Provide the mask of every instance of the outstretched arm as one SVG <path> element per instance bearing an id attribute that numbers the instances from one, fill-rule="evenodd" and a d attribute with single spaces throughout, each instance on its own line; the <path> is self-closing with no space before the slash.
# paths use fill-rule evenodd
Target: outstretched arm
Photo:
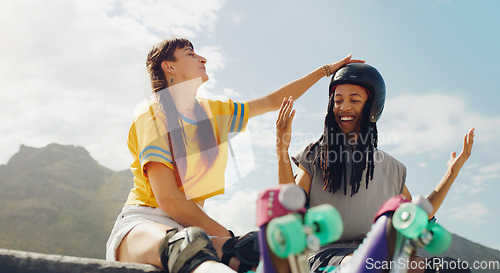
<path id="1" fill-rule="evenodd" d="M 313 85 L 326 75 L 323 67 L 319 67 L 310 73 L 297 80 L 291 82 L 270 93 L 267 95 L 248 101 L 249 105 L 249 118 L 256 116 L 266 113 L 266 112 L 278 110 L 283 99 L 291 96 L 297 99 L 309 89 Z M 340 61 L 327 65 L 330 73 L 334 73 L 343 66 L 350 63 L 361 63 L 365 61 L 361 60 L 352 60 L 350 54 L 347 57 Z"/>
<path id="2" fill-rule="evenodd" d="M 433 205 L 434 211 L 432 215 L 428 215 L 431 217 L 435 214 L 442 204 L 449 190 L 457 176 L 460 170 L 463 166 L 469 157 L 470 157 L 473 145 L 474 131 L 476 129 L 472 129 L 464 136 L 464 140 L 462 152 L 457 157 L 455 152 L 451 152 L 451 157 L 447 164 L 448 168 L 445 174 L 434 190 L 427 198 L 431 203 Z"/>

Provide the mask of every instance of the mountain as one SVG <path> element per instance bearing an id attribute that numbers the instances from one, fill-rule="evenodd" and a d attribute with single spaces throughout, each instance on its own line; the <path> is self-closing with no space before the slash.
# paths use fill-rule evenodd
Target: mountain
<path id="1" fill-rule="evenodd" d="M 488 248 L 468 240 L 455 234 L 452 234 L 452 242 L 448 250 L 444 253 L 439 255 L 440 256 L 453 257 L 458 259 L 473 268 L 478 268 L 472 272 L 498 273 L 500 268 L 500 251 Z M 418 255 L 425 257 L 431 257 L 435 256 L 423 250 L 419 250 Z"/>
<path id="2" fill-rule="evenodd" d="M 12 157 L 6 165 L 0 166 L 0 248 L 5 248 L 54 254 L 60 254 L 93 258 L 105 258 L 105 244 L 117 216 L 133 183 L 130 171 L 115 172 L 99 165 L 84 148 L 51 144 L 41 149 L 21 146 L 19 152 Z"/>
<path id="3" fill-rule="evenodd" d="M 0 166 L 0 248 L 93 258 L 104 258 L 106 242 L 115 220 L 125 201 L 128 192 L 133 185 L 132 176 L 129 170 L 116 172 L 99 165 L 84 148 L 80 147 L 51 144 L 42 148 L 33 148 L 21 145 L 19 152 L 12 157 L 7 164 Z M 500 264 L 500 252 L 472 242 L 454 234 L 451 247 L 444 255 L 467 261 L 471 266 L 476 261 L 495 261 Z M 420 255 L 431 256 L 421 250 Z M 476 272 L 498 272 L 485 270 Z"/>

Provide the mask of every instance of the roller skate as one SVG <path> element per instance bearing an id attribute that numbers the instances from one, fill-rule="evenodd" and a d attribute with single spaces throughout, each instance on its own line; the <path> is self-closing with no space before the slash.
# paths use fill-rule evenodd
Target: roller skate
<path id="1" fill-rule="evenodd" d="M 398 232 L 398 242 L 395 246 L 399 246 L 395 249 L 393 260 L 403 259 L 408 260 L 413 253 L 419 248 L 423 248 L 428 252 L 434 255 L 441 254 L 447 250 L 451 244 L 452 238 L 451 234 L 439 224 L 428 221 L 428 214 L 432 213 L 433 209 L 429 201 L 421 196 L 417 196 L 411 203 L 402 204 L 395 212 L 392 219 L 393 226 Z M 392 272 L 406 272 L 408 268 L 405 270 L 392 270 Z"/>
<path id="2" fill-rule="evenodd" d="M 257 272 L 266 273 L 280 273 L 284 272 L 299 273 L 310 273 L 308 257 L 312 252 L 319 250 L 320 246 L 336 241 L 341 237 L 343 230 L 343 223 L 339 213 L 332 205 L 321 205 L 308 210 L 304 207 L 306 202 L 305 192 L 298 186 L 294 184 L 289 184 L 266 190 L 260 193 L 257 203 L 257 225 L 259 229 L 258 237 L 260 253 L 260 263 Z"/>
<path id="3" fill-rule="evenodd" d="M 383 204 L 379 210 L 375 217 L 373 226 L 363 242 L 358 249 L 354 253 L 347 265 L 337 269 L 338 272 L 347 273 L 381 272 L 402 273 L 407 272 L 410 267 L 410 259 L 415 253 L 418 248 L 423 248 L 431 254 L 440 254 L 447 250 L 451 243 L 451 234 L 437 223 L 429 222 L 428 218 L 428 214 L 432 213 L 432 206 L 428 200 L 420 196 L 415 197 L 411 203 L 402 196 L 396 196 Z"/>

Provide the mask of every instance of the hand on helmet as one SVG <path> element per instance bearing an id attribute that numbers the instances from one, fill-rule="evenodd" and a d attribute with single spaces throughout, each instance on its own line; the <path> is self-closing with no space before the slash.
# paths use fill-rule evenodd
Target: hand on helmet
<path id="1" fill-rule="evenodd" d="M 328 64 L 329 70 L 330 68 L 331 75 L 334 75 L 338 69 L 350 63 L 364 63 L 365 61 L 363 60 L 351 59 L 351 54 L 350 54 L 342 60 L 334 63 Z"/>

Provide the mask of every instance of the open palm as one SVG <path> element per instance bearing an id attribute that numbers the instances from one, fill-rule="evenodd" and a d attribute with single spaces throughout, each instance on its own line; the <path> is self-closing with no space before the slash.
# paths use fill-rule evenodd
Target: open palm
<path id="1" fill-rule="evenodd" d="M 463 166 L 470 156 L 472 151 L 474 134 L 475 129 L 473 127 L 464 137 L 464 139 L 463 148 L 461 152 L 458 156 L 457 158 L 456 153 L 457 152 L 452 152 L 451 155 L 450 159 L 447 164 L 448 168 L 453 172 L 455 170 L 459 170 Z"/>

